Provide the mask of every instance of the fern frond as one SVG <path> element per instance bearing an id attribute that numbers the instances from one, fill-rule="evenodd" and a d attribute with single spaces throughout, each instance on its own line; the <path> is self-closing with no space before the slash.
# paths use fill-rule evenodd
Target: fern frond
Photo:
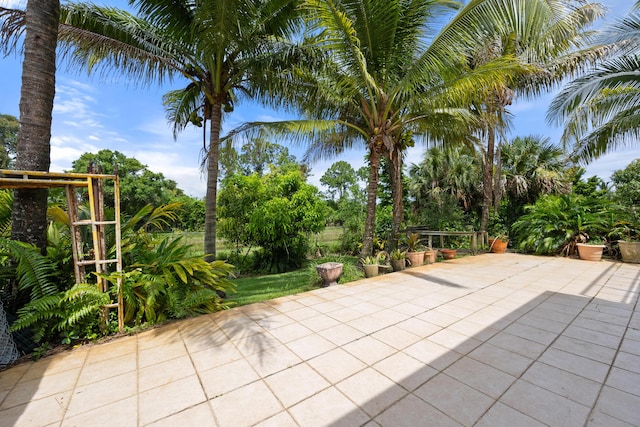
<path id="1" fill-rule="evenodd" d="M 35 300 L 48 295 L 53 295 L 57 293 L 58 289 L 52 279 L 56 276 L 56 267 L 51 260 L 40 254 L 38 249 L 33 245 L 0 237 L 0 250 L 15 259 L 16 263 L 16 274 L 18 282 L 18 288 L 21 290 L 29 290 L 31 295 L 31 299 Z"/>

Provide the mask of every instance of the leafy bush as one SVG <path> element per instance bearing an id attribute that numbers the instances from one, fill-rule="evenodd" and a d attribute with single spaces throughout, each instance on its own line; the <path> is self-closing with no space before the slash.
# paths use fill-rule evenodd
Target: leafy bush
<path id="1" fill-rule="evenodd" d="M 124 224 L 122 242 L 123 267 L 124 273 L 113 272 L 102 277 L 115 285 L 118 278 L 122 278 L 125 309 L 125 322 L 137 324 L 159 322 L 172 318 L 179 318 L 224 309 L 227 305 L 220 296 L 233 291 L 233 284 L 229 278 L 233 272 L 233 266 L 222 261 L 207 262 L 199 255 L 193 255 L 192 245 L 182 244 L 182 237 L 172 239 L 168 237 L 158 238 L 145 230 L 159 228 L 175 218 L 179 204 L 171 204 L 155 208 L 147 206 L 140 211 Z"/>
<path id="2" fill-rule="evenodd" d="M 2 273 L 3 278 L 13 275 L 17 289 L 7 299 L 17 306 L 18 319 L 10 328 L 15 331 L 31 327 L 34 342 L 56 340 L 63 335 L 74 335 L 79 331 L 88 331 L 97 330 L 99 319 L 97 315 L 101 307 L 109 301 L 109 296 L 101 292 L 93 285 L 81 284 L 72 286 L 64 282 L 60 282 L 61 278 L 57 275 L 57 266 L 53 259 L 42 255 L 37 247 L 26 243 L 0 238 L 0 247 L 4 261 Z M 21 294 L 29 296 L 26 303 L 22 302 Z M 69 290 L 64 288 L 70 286 Z"/>
<path id="3" fill-rule="evenodd" d="M 276 273 L 300 267 L 304 262 L 309 249 L 308 234 L 320 232 L 324 227 L 326 205 L 319 196 L 318 190 L 305 182 L 305 178 L 299 170 L 283 171 L 275 170 L 264 176 L 255 175 L 250 176 L 232 175 L 224 180 L 219 196 L 218 212 L 220 236 L 228 240 L 238 248 L 242 246 L 252 246 L 261 248 L 254 256 L 254 264 L 257 271 Z"/>
<path id="4" fill-rule="evenodd" d="M 116 299 L 116 283 L 121 277 L 124 300 L 125 321 L 130 325 L 151 324 L 172 318 L 178 318 L 223 309 L 228 305 L 221 296 L 234 290 L 231 278 L 233 266 L 222 261 L 207 262 L 200 256 L 191 254 L 191 245 L 184 245 L 181 239 L 157 238 L 146 230 L 158 230 L 175 218 L 179 204 L 171 204 L 155 208 L 147 205 L 122 225 L 122 242 L 123 272 L 112 272 L 100 275 L 112 285 L 108 293 L 100 292 L 95 284 L 75 284 L 69 265 L 71 251 L 68 228 L 61 224 L 51 223 L 48 230 L 49 244 L 45 257 L 34 246 L 0 237 L 0 279 L 4 279 L 3 297 L 11 303 L 19 318 L 12 326 L 12 330 L 31 329 L 35 342 L 45 342 L 40 348 L 47 348 L 46 342 L 60 342 L 69 343 L 74 339 L 90 339 L 101 335 L 101 314 L 103 306 Z M 66 217 L 61 210 L 55 217 L 64 222 Z M 107 234 L 107 241 L 113 241 L 113 232 Z M 115 257 L 115 248 L 111 247 L 109 257 Z M 87 275 L 88 280 L 96 276 Z"/>
<path id="5" fill-rule="evenodd" d="M 575 253 L 577 243 L 584 243 L 591 237 L 606 235 L 611 224 L 611 202 L 605 198 L 593 198 L 572 193 L 563 195 L 544 195 L 533 205 L 529 205 L 525 207 L 526 214 L 513 224 L 512 230 L 517 236 L 521 249 L 539 254 L 558 254 L 571 255 Z"/>

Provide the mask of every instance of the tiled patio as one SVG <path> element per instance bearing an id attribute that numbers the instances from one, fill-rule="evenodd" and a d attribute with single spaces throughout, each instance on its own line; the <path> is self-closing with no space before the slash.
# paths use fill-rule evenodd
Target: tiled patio
<path id="1" fill-rule="evenodd" d="M 640 426 L 640 311 L 637 306 L 640 289 L 640 265 L 506 254 L 486 254 L 386 275 L 345 286 L 327 288 L 171 324 L 141 334 L 91 346 L 0 372 L 0 426 L 323 426 L 543 426 Z"/>

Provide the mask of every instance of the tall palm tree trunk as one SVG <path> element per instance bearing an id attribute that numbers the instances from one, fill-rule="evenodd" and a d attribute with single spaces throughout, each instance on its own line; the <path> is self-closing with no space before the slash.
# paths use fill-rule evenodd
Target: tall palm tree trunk
<path id="1" fill-rule="evenodd" d="M 210 142 L 207 157 L 207 183 L 205 203 L 205 223 L 204 252 L 207 254 L 206 261 L 212 261 L 216 259 L 216 235 L 217 213 L 217 186 L 219 170 L 219 150 L 222 115 L 222 104 L 218 99 L 211 105 L 210 132 Z"/>
<path id="2" fill-rule="evenodd" d="M 495 128 L 492 123 L 488 125 L 487 149 L 483 158 L 482 170 L 483 174 L 483 198 L 480 231 L 486 232 L 493 199 L 493 172 L 495 149 Z"/>
<path id="3" fill-rule="evenodd" d="M 377 190 L 379 177 L 380 159 L 381 153 L 373 144 L 370 150 L 369 162 L 370 162 L 368 187 L 367 194 L 367 200 L 366 217 L 364 230 L 363 243 L 361 250 L 361 256 L 363 257 L 373 255 L 373 241 L 375 229 Z"/>
<path id="4" fill-rule="evenodd" d="M 59 0 L 28 0 L 26 10 L 26 31 L 20 105 L 20 128 L 17 145 L 16 168 L 22 170 L 48 171 L 50 166 L 50 145 L 52 113 L 55 90 L 56 51 L 60 4 Z M 44 251 L 46 247 L 46 231 L 47 223 L 46 214 L 48 193 L 46 189 L 22 189 L 15 192 L 12 216 L 12 238 L 34 244 Z"/>
<path id="5" fill-rule="evenodd" d="M 391 250 L 398 248 L 398 242 L 400 227 L 404 218 L 403 192 L 402 171 L 402 167 L 403 163 L 402 158 L 402 151 L 396 146 L 390 159 L 391 163 L 390 180 L 393 206 L 392 211 L 392 227 L 389 245 Z"/>

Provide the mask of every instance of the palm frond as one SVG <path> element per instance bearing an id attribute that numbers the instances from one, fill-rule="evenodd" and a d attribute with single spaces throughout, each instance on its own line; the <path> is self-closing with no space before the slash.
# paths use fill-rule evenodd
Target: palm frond
<path id="1" fill-rule="evenodd" d="M 17 51 L 25 31 L 25 10 L 10 9 L 4 7 L 0 7 L 0 45 L 2 48 L 2 52 L 6 55 Z"/>

